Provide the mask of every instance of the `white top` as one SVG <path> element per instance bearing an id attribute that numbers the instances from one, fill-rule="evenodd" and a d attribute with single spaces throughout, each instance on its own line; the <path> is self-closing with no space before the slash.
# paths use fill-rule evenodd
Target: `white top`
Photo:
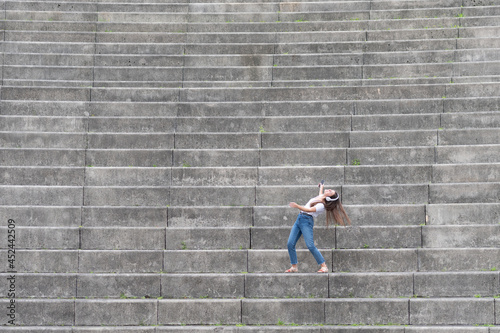
<path id="1" fill-rule="evenodd" d="M 310 215 L 314 217 L 316 217 L 318 216 L 325 211 L 325 207 L 323 203 L 319 203 L 315 205 L 314 208 L 316 208 L 316 212 L 303 212 Z M 319 199 L 319 196 L 310 199 L 305 206 L 307 208 L 311 208 L 311 204 Z"/>

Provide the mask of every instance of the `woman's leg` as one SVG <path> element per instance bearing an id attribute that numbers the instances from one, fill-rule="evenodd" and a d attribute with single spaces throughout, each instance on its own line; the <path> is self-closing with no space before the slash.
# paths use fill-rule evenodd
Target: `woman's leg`
<path id="1" fill-rule="evenodd" d="M 306 218 L 308 219 L 304 219 L 302 223 L 300 224 L 302 233 L 303 234 L 306 245 L 310 251 L 313 255 L 319 266 L 320 265 L 326 262 L 325 261 L 325 260 L 317 248 L 314 243 L 314 239 L 313 230 L 314 222 L 313 218 Z"/>
<path id="2" fill-rule="evenodd" d="M 287 246 L 291 264 L 295 266 L 298 262 L 295 246 L 300 237 L 301 237 L 302 233 L 299 226 L 298 225 L 299 217 L 298 217 L 292 228 L 287 242 Z"/>

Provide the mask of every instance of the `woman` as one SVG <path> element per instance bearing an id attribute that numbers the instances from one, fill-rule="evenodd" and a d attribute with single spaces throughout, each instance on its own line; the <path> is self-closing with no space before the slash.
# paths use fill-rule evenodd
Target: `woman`
<path id="1" fill-rule="evenodd" d="M 351 223 L 341 203 L 339 194 L 330 189 L 324 190 L 323 181 L 319 186 L 319 195 L 309 200 L 305 206 L 301 206 L 292 201 L 289 206 L 293 208 L 298 208 L 300 212 L 291 230 L 287 245 L 292 267 L 284 272 L 289 273 L 298 272 L 297 264 L 298 262 L 295 247 L 298 240 L 303 234 L 306 245 L 320 266 L 318 273 L 328 273 L 328 268 L 323 257 L 314 244 L 313 234 L 314 218 L 326 210 L 326 222 L 327 228 L 333 219 L 336 225 L 340 225 L 344 226 Z"/>

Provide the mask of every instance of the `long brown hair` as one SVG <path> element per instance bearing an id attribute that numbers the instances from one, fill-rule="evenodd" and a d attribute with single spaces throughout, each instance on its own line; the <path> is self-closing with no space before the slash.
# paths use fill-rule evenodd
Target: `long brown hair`
<path id="1" fill-rule="evenodd" d="M 328 228 L 330 224 L 333 220 L 335 225 L 340 225 L 342 226 L 351 225 L 351 222 L 348 216 L 341 203 L 339 194 L 336 193 L 338 200 L 332 201 L 320 201 L 324 204 L 326 212 L 326 225 Z M 315 202 L 310 205 L 312 207 L 321 202 Z"/>

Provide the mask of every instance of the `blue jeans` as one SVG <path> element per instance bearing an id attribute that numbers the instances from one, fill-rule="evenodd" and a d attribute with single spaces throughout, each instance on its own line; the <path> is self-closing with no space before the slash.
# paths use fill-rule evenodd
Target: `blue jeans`
<path id="1" fill-rule="evenodd" d="M 292 228 L 287 244 L 288 251 L 290 258 L 291 264 L 294 265 L 298 263 L 295 247 L 298 240 L 303 235 L 307 247 L 313 255 L 318 264 L 319 265 L 325 262 L 324 258 L 314 244 L 313 233 L 314 219 L 311 215 L 299 214 Z"/>

